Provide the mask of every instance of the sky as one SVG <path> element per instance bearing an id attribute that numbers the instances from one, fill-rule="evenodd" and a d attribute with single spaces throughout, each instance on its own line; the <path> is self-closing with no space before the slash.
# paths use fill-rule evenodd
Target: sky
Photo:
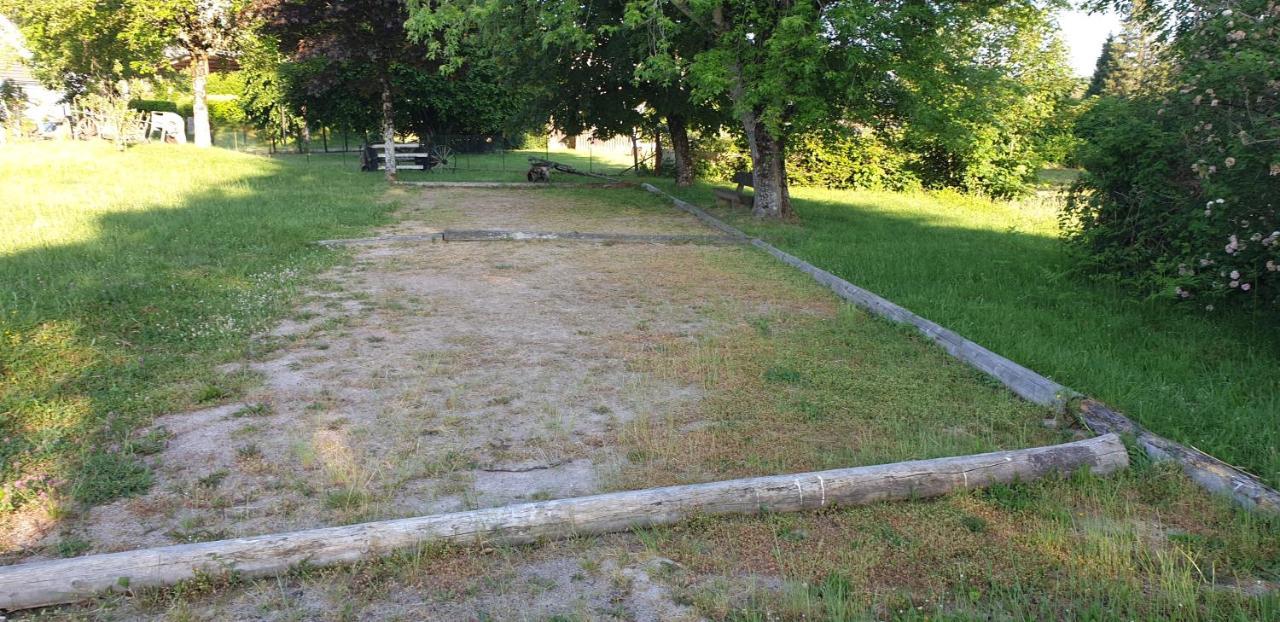
<path id="1" fill-rule="evenodd" d="M 1065 11 L 1059 14 L 1059 23 L 1063 38 L 1070 50 L 1070 63 L 1077 76 L 1091 77 L 1103 44 L 1108 35 L 1119 31 L 1120 18 L 1116 13 L 1096 14 L 1092 15 L 1082 11 Z"/>

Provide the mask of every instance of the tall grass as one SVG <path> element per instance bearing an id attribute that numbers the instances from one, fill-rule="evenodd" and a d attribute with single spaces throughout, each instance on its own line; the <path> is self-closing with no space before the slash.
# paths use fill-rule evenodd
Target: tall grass
<path id="1" fill-rule="evenodd" d="M 1004 203 L 947 193 L 903 193 L 798 189 L 792 191 L 798 218 L 790 223 L 759 222 L 740 212 L 718 211 L 741 227 L 856 284 L 869 289 L 1072 388 L 1108 402 L 1155 431 L 1197 447 L 1280 485 L 1280 332 L 1255 318 L 1232 317 L 1162 299 L 1146 299 L 1072 273 L 1072 264 L 1058 236 L 1056 205 L 1051 199 Z M 678 192 L 703 205 L 712 205 L 709 187 L 703 186 Z"/>
<path id="2" fill-rule="evenodd" d="M 151 477 L 139 458 L 158 446 L 136 435 L 153 414 L 232 396 L 244 379 L 213 374 L 212 366 L 245 350 L 249 335 L 281 313 L 300 278 L 334 261 L 338 256 L 310 245 L 312 240 L 353 234 L 382 219 L 389 207 L 379 203 L 380 177 L 363 175 L 336 158 L 268 158 L 184 146 L 146 145 L 119 152 L 98 143 L 8 145 L 0 154 L 0 312 L 0 520 L 27 505 L 51 508 L 69 497 L 89 504 L 145 490 Z"/>

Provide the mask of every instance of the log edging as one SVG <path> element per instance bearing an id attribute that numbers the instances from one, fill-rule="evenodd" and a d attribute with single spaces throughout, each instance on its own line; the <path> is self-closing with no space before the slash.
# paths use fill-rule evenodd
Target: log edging
<path id="1" fill-rule="evenodd" d="M 412 181 L 396 180 L 393 185 L 433 188 L 501 188 L 508 189 L 513 188 L 526 189 L 567 188 L 590 188 L 594 189 L 609 188 L 620 188 L 629 186 L 628 182 L 621 182 L 603 183 L 599 182 L 577 183 L 542 183 L 520 182 L 452 181 Z"/>
<path id="2" fill-rule="evenodd" d="M 1154 461 L 1174 460 L 1193 481 L 1210 492 L 1228 496 L 1243 507 L 1280 513 L 1280 493 L 1257 477 L 1197 449 L 1191 448 L 1145 430 L 1135 422 L 1101 403 L 1032 371 L 890 301 L 792 255 L 758 238 L 752 238 L 697 206 L 682 200 L 646 182 L 641 188 L 670 200 L 675 206 L 725 234 L 749 239 L 749 243 L 789 265 L 807 274 L 845 300 L 871 313 L 898 323 L 910 324 L 954 357 L 998 380 L 1014 393 L 1028 401 L 1076 416 L 1085 426 L 1096 433 L 1115 432 L 1132 436 L 1137 444 Z"/>
<path id="3" fill-rule="evenodd" d="M 493 543 L 524 544 L 553 538 L 606 533 L 674 523 L 693 516 L 787 512 L 939 496 L 957 490 L 972 489 L 1087 469 L 1100 476 L 1128 467 L 1128 452 L 1117 434 L 1110 434 L 1061 445 L 787 475 L 769 476 L 604 494 L 429 516 L 71 558 L 0 567 L 0 610 L 15 610 L 74 602 L 103 592 L 172 585 L 199 575 L 250 577 L 276 575 L 300 564 L 320 566 L 347 563 L 429 542 L 460 544 Z"/>
<path id="4" fill-rule="evenodd" d="M 724 236 L 688 234 L 636 234 L 614 233 L 529 231 L 507 230 L 455 230 L 449 229 L 437 233 L 409 235 L 393 235 L 363 238 L 321 240 L 314 243 L 328 247 L 384 243 L 409 242 L 473 242 L 496 241 L 573 241 L 603 243 L 695 244 L 716 245 L 746 244 L 747 239 Z"/>

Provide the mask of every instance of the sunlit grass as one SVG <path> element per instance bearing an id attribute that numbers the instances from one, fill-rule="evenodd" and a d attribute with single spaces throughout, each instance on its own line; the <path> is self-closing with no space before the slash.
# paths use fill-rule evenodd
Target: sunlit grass
<path id="1" fill-rule="evenodd" d="M 1046 196 L 1007 204 L 949 193 L 905 193 L 793 189 L 798 219 L 788 223 L 759 222 L 740 211 L 716 210 L 742 228 L 852 282 L 888 298 L 1062 384 L 1108 402 L 1159 433 L 1190 444 L 1280 485 L 1280 333 L 1263 319 L 1204 313 L 1203 308 L 1176 304 L 1166 299 L 1146 299 L 1071 272 L 1074 266 L 1058 236 L 1055 199 Z M 713 204 L 709 185 L 674 191 L 706 207 Z"/>
<path id="2" fill-rule="evenodd" d="M 313 245 L 313 240 L 355 234 L 381 218 L 391 207 L 378 203 L 384 187 L 378 177 L 347 170 L 335 159 L 284 157 L 275 159 L 185 146 L 143 145 L 119 153 L 106 144 L 85 143 L 10 144 L 0 152 L 0 320 L 0 524 L 21 511 L 63 512 L 76 506 L 67 502 L 97 503 L 144 490 L 150 481 L 133 436 L 156 413 L 229 399 L 251 378 L 214 374 L 212 366 L 244 352 L 250 335 L 284 312 L 300 280 L 339 257 Z"/>

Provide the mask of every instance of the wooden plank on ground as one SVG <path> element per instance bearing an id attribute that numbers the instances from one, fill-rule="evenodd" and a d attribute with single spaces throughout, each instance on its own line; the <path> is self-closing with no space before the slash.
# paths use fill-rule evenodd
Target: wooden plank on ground
<path id="1" fill-rule="evenodd" d="M 1266 485 L 1261 479 L 1223 462 L 1193 447 L 1187 447 L 1143 429 L 1133 421 L 1096 400 L 1086 399 L 1079 402 L 1077 414 L 1085 425 L 1097 433 L 1115 433 L 1131 435 L 1136 443 L 1149 455 L 1158 460 L 1174 460 L 1179 463 L 1186 474 L 1204 488 L 1213 492 L 1229 496 L 1245 507 L 1280 514 L 1280 493 Z"/>
<path id="2" fill-rule="evenodd" d="M 443 241 L 448 242 L 501 241 L 575 241 L 609 243 L 703 244 L 739 244 L 742 240 L 723 236 L 652 234 L 596 233 L 588 232 L 556 232 L 534 231 L 492 230 L 445 230 L 442 235 Z"/>
<path id="3" fill-rule="evenodd" d="M 546 539 L 624 531 L 673 523 L 695 516 L 785 512 L 933 497 L 956 491 L 1089 469 L 1100 476 L 1127 467 L 1127 453 L 1119 437 L 1113 434 L 1062 445 L 790 475 L 782 475 L 622 492 L 430 516 L 56 560 L 0 567 L 0 610 L 15 610 L 73 602 L 107 591 L 172 585 L 200 574 L 250 577 L 279 574 L 301 563 L 320 566 L 356 561 L 424 543 L 531 543 Z"/>

